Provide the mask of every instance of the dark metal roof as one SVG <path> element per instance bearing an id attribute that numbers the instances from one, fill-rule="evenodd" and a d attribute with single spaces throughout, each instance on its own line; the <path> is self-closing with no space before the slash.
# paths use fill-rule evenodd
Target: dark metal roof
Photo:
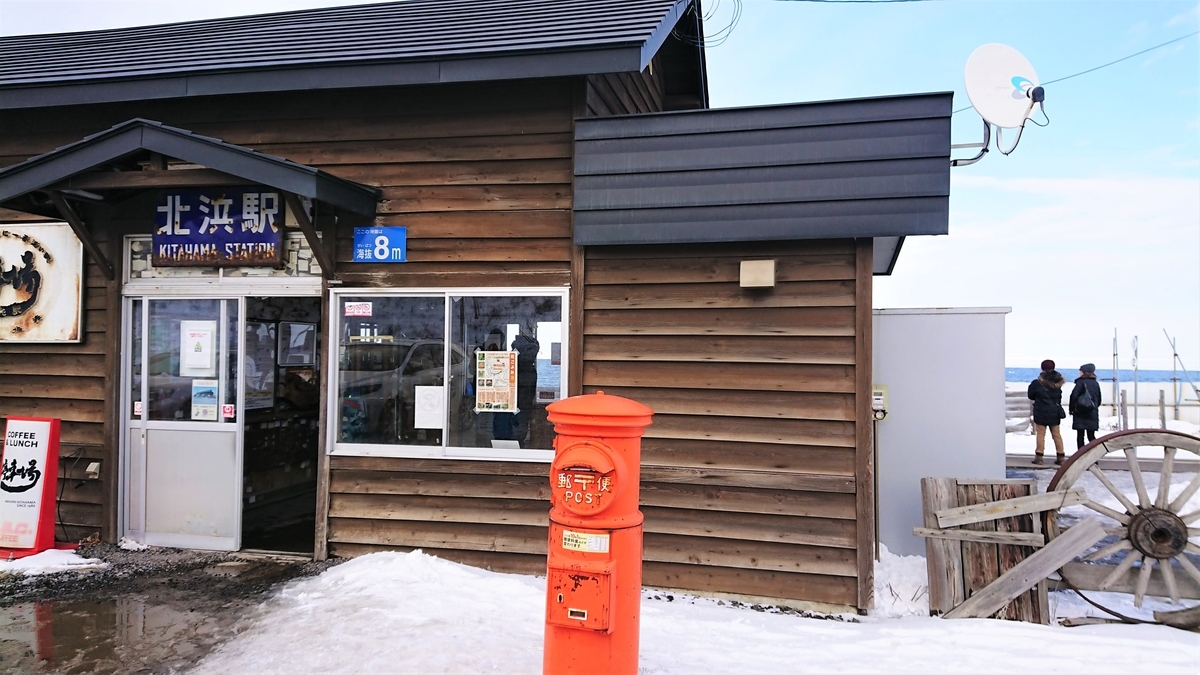
<path id="1" fill-rule="evenodd" d="M 948 233 L 951 92 L 762 107 L 691 111 L 576 120 L 574 223 L 577 245 L 673 243 L 831 238 L 890 238 L 879 271 L 890 271 L 902 236 Z"/>
<path id="2" fill-rule="evenodd" d="M 373 216 L 381 194 L 378 189 L 342 179 L 314 168 L 149 120 L 133 119 L 68 145 L 0 170 L 0 205 L 21 210 L 21 204 L 11 201 L 141 151 L 147 151 L 207 167 L 249 182 L 268 186 L 320 201 L 357 214 Z"/>
<path id="3" fill-rule="evenodd" d="M 642 71 L 647 65 L 693 0 L 410 0 L 402 2 L 320 9 L 122 29 L 0 38 L 0 109 L 227 93 L 505 79 Z"/>

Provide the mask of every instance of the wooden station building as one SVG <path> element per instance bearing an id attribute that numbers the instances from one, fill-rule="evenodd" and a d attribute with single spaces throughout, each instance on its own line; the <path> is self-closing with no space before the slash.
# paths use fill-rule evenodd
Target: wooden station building
<path id="1" fill-rule="evenodd" d="M 38 339 L 39 305 L 0 315 L 0 416 L 33 415 L 63 419 L 58 537 L 130 538 L 158 546 L 309 551 L 318 558 L 412 549 L 497 570 L 544 571 L 552 432 L 544 405 L 567 395 L 602 390 L 644 402 L 657 412 L 643 443 L 644 578 L 647 585 L 867 608 L 872 604 L 874 523 L 871 398 L 871 276 L 891 273 L 905 236 L 948 232 L 950 93 L 721 110 L 709 110 L 701 27 L 694 0 L 413 0 L 116 30 L 0 38 L 0 307 L 30 305 L 32 273 L 79 304 L 76 333 Z M 65 228 L 76 235 L 85 263 L 72 294 L 68 275 L 31 243 Z M 508 369 L 494 380 L 481 369 L 485 359 Z"/>

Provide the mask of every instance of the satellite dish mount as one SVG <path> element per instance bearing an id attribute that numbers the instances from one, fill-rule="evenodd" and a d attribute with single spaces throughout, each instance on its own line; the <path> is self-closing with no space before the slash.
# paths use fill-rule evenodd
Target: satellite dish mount
<path id="1" fill-rule="evenodd" d="M 1035 106 L 1044 113 L 1045 93 L 1032 66 L 1027 59 L 1011 46 L 991 42 L 976 49 L 967 60 L 964 77 L 968 96 L 973 106 L 983 119 L 985 137 L 981 143 L 953 144 L 951 149 L 980 148 L 979 153 L 973 158 L 952 160 L 953 167 L 970 165 L 980 160 L 989 150 L 992 126 L 996 127 L 996 149 L 1006 156 L 1012 153 L 1018 145 L 1026 122 L 1033 117 Z M 1005 147 L 1003 136 L 1004 129 L 1016 129 L 1016 135 L 1010 147 Z"/>

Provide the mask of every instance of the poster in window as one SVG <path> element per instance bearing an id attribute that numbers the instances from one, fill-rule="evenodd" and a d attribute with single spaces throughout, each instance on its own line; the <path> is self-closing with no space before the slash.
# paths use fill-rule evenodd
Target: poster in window
<path id="1" fill-rule="evenodd" d="M 316 325 L 311 323 L 281 322 L 279 326 L 279 341 L 278 362 L 279 366 L 311 366 L 315 363 Z"/>
<path id="2" fill-rule="evenodd" d="M 83 283 L 82 244 L 69 225 L 61 223 L 41 223 L 26 225 L 0 225 L 0 342 L 80 342 L 82 334 L 81 323 L 81 291 Z"/>
<path id="3" fill-rule="evenodd" d="M 256 409 L 273 408 L 275 403 L 276 355 L 276 328 L 273 322 L 246 321 L 246 339 L 244 363 L 245 375 L 245 409 L 249 410 Z"/>
<path id="4" fill-rule="evenodd" d="M 192 381 L 192 391 L 191 420 L 196 421 L 218 421 L 217 408 L 218 380 L 202 380 L 198 379 Z"/>
<path id="5" fill-rule="evenodd" d="M 478 351 L 476 355 L 476 380 L 475 384 L 476 396 L 475 412 L 501 412 L 514 413 L 519 412 L 517 405 L 517 351 Z"/>
<path id="6" fill-rule="evenodd" d="M 216 336 L 218 332 L 218 321 L 180 321 L 180 342 L 179 375 L 183 377 L 217 377 Z"/>

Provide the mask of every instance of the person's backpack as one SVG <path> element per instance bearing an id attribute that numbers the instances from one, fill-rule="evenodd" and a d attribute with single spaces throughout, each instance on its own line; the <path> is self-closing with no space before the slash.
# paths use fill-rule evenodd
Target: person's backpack
<path id="1" fill-rule="evenodd" d="M 1083 387 L 1083 391 L 1075 402 L 1075 408 L 1077 412 L 1090 414 L 1092 410 L 1096 409 L 1096 404 L 1090 393 L 1089 389 L 1084 383 Z"/>

